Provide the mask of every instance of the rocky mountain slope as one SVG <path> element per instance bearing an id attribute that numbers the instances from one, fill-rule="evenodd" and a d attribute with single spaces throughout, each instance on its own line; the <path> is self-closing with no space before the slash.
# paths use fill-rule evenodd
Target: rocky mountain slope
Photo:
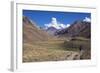
<path id="1" fill-rule="evenodd" d="M 73 37 L 77 36 L 89 38 L 91 37 L 91 24 L 90 26 L 91 23 L 90 22 L 80 21 L 76 21 L 72 24 L 71 25 L 69 28 L 62 29 L 61 31 L 57 31 L 55 34 L 61 37 L 61 36 L 66 37 L 66 36 Z"/>
<path id="2" fill-rule="evenodd" d="M 55 35 L 55 34 L 58 30 L 57 29 L 53 27 L 50 27 L 46 29 L 46 32 L 51 35 Z"/>
<path id="3" fill-rule="evenodd" d="M 46 31 L 42 30 L 35 25 L 37 24 L 33 22 L 28 18 L 24 16 L 23 17 L 23 38 L 24 40 L 22 41 L 27 42 L 32 42 L 30 43 L 37 41 L 44 41 L 49 39 L 50 38 L 51 38 Z"/>

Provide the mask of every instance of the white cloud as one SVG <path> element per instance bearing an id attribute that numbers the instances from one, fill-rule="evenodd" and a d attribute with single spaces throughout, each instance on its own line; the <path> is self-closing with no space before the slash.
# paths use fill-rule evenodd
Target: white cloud
<path id="1" fill-rule="evenodd" d="M 56 29 L 60 29 L 69 27 L 70 25 L 71 24 L 64 25 L 66 24 L 59 23 L 55 17 L 52 17 L 52 19 L 50 23 L 46 24 L 45 25 L 46 29 L 50 27 L 55 27 Z"/>
<path id="2" fill-rule="evenodd" d="M 84 20 L 83 18 L 83 21 L 90 22 L 91 22 L 91 19 L 87 17 L 86 16 Z"/>
<path id="3" fill-rule="evenodd" d="M 63 28 L 67 28 L 71 25 L 70 24 L 64 25 L 66 24 L 61 24 L 59 25 Z"/>
<path id="4" fill-rule="evenodd" d="M 70 25 L 71 24 L 67 24 L 66 27 L 68 28 Z"/>

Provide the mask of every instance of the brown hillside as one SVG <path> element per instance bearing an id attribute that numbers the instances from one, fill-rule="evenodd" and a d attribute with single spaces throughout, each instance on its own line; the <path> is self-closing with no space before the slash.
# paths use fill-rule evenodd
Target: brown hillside
<path id="1" fill-rule="evenodd" d="M 32 42 L 39 41 L 44 41 L 49 39 L 50 37 L 46 32 L 38 28 L 35 23 L 31 22 L 31 20 L 24 16 L 23 17 L 23 42 L 34 43 Z"/>

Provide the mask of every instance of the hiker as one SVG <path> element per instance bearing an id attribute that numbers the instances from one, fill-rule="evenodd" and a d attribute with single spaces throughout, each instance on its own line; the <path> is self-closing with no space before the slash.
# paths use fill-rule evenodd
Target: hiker
<path id="1" fill-rule="evenodd" d="M 80 46 L 79 49 L 80 55 L 80 59 L 82 59 L 82 56 L 84 51 L 82 46 Z"/>
<path id="2" fill-rule="evenodd" d="M 80 52 L 82 50 L 82 46 L 80 46 L 79 49 Z"/>

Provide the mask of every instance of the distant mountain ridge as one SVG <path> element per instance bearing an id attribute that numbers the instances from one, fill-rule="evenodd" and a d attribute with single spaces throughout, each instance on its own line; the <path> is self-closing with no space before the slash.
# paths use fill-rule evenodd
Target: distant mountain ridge
<path id="1" fill-rule="evenodd" d="M 70 37 L 79 36 L 89 38 L 91 37 L 91 23 L 90 22 L 82 21 L 76 21 L 72 24 L 71 25 L 69 28 L 62 29 L 61 31 L 57 31 L 55 34 L 60 37 L 65 36 L 63 37 L 69 36 Z"/>
<path id="2" fill-rule="evenodd" d="M 51 35 L 55 35 L 55 33 L 59 30 L 54 27 L 50 27 L 46 29 L 46 32 Z"/>

